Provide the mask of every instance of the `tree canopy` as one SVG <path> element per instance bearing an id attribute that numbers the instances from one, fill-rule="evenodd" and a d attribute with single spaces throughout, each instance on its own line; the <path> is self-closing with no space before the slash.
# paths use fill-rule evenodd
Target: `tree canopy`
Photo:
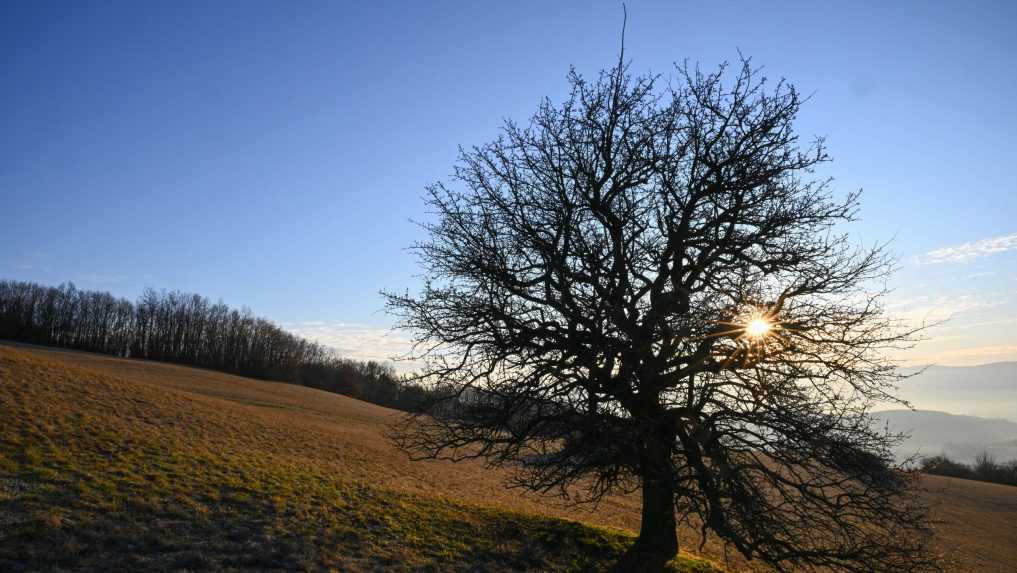
<path id="1" fill-rule="evenodd" d="M 883 247 L 856 247 L 842 225 L 856 219 L 859 194 L 836 195 L 814 169 L 829 159 L 823 138 L 803 142 L 793 127 L 804 100 L 791 84 L 769 81 L 747 61 L 709 73 L 681 65 L 675 80 L 632 74 L 623 60 L 591 81 L 572 71 L 570 95 L 561 105 L 545 99 L 527 124 L 507 121 L 498 139 L 463 151 L 450 181 L 428 187 L 428 239 L 414 246 L 426 275 L 420 293 L 387 293 L 389 308 L 416 337 L 415 358 L 429 364 L 417 379 L 440 391 L 428 414 L 407 419 L 394 434 L 401 445 L 417 457 L 476 458 L 517 468 L 512 485 L 595 503 L 611 492 L 642 490 L 643 505 L 641 536 L 617 569 L 653 571 L 677 552 L 676 524 L 689 523 L 779 570 L 910 571 L 931 568 L 925 510 L 914 496 L 914 476 L 894 463 L 890 448 L 898 437 L 876 428 L 867 413 L 875 402 L 893 401 L 897 376 L 887 351 L 907 346 L 915 334 L 885 315 L 880 281 L 893 266 Z"/>

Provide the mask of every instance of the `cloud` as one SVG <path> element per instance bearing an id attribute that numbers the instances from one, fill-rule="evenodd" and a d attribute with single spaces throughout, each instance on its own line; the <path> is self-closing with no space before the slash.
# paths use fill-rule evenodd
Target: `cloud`
<path id="1" fill-rule="evenodd" d="M 100 284 L 117 283 L 127 280 L 128 276 L 119 274 L 115 275 L 94 273 L 85 273 L 76 278 L 77 281 L 83 283 L 96 283 Z"/>
<path id="2" fill-rule="evenodd" d="M 286 330 L 298 336 L 333 348 L 344 357 L 360 360 L 373 360 L 381 362 L 393 362 L 395 358 L 405 355 L 411 348 L 412 342 L 407 334 L 399 331 L 356 323 L 313 321 L 281 324 Z M 400 371 L 411 370 L 420 366 L 416 363 L 405 361 L 395 361 L 394 365 Z"/>
<path id="3" fill-rule="evenodd" d="M 982 272 L 978 272 L 972 273 L 967 276 L 968 279 L 972 279 L 983 278 L 996 275 L 994 271 L 984 271 Z"/>
<path id="4" fill-rule="evenodd" d="M 52 268 L 48 266 L 44 265 L 30 264 L 24 263 L 26 264 L 18 264 L 14 265 L 14 269 L 21 271 L 34 271 L 51 272 Z"/>
<path id="5" fill-rule="evenodd" d="M 924 323 L 934 323 L 957 318 L 962 315 L 989 308 L 996 307 L 1006 304 L 1006 300 L 998 300 L 990 301 L 978 296 L 968 295 L 941 297 L 923 296 L 904 300 L 888 301 L 887 308 L 888 313 L 894 317 L 913 325 Z"/>
<path id="6" fill-rule="evenodd" d="M 969 329 L 983 329 L 988 327 L 1013 325 L 1017 324 L 1017 317 L 1011 317 L 1007 318 L 998 318 L 985 321 L 960 325 L 954 325 L 949 328 L 957 330 L 962 329 L 966 330 Z"/>
<path id="7" fill-rule="evenodd" d="M 917 257 L 918 264 L 958 263 L 962 263 L 1002 252 L 1017 250 L 1017 233 L 1010 234 L 961 244 L 934 250 Z"/>
<path id="8" fill-rule="evenodd" d="M 937 352 L 916 356 L 908 356 L 902 359 L 902 364 L 912 366 L 932 364 L 947 366 L 970 366 L 996 362 L 1017 360 L 1017 344 L 1000 344 L 954 349 Z"/>

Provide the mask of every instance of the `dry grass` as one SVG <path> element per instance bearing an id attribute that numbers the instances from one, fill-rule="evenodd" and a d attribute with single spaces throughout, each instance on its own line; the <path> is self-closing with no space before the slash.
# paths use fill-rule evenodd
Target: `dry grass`
<path id="1" fill-rule="evenodd" d="M 940 521 L 936 533 L 938 545 L 952 571 L 1005 573 L 1017 570 L 1017 487 L 939 476 L 925 476 L 925 485 L 928 489 L 928 498 L 933 507 L 935 516 Z"/>
<path id="2" fill-rule="evenodd" d="M 475 463 L 411 462 L 385 439 L 384 430 L 396 412 L 341 396 L 290 385 L 258 381 L 181 366 L 30 347 L 0 347 L 0 571 L 17 564 L 68 568 L 119 559 L 122 567 L 202 570 L 220 568 L 379 570 L 594 570 L 618 555 L 638 526 L 638 498 L 616 496 L 592 512 L 502 488 L 504 474 Z M 930 497 L 941 520 L 937 543 L 955 571 L 1011 572 L 1017 560 L 1017 488 L 929 476 Z M 709 542 L 702 552 L 720 562 L 724 554 L 719 543 Z M 741 570 L 745 564 L 733 559 L 727 568 Z"/>
<path id="3" fill-rule="evenodd" d="M 0 570 L 137 570 L 540 571 L 596 571 L 611 563 L 633 539 L 630 533 L 554 518 L 534 501 L 520 501 L 507 494 L 478 466 L 450 467 L 446 464 L 410 464 L 381 437 L 391 411 L 330 394 L 282 384 L 259 382 L 196 369 L 50 350 L 0 347 Z M 676 571 L 714 571 L 706 562 L 684 557 L 673 564 Z"/>

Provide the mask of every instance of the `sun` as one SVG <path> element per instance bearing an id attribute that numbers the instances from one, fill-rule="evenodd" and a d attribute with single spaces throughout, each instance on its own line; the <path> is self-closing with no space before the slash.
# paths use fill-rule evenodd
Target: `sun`
<path id="1" fill-rule="evenodd" d="M 745 306 L 740 313 L 729 322 L 721 321 L 717 324 L 727 327 L 714 332 L 711 336 L 724 337 L 730 337 L 740 346 L 746 349 L 751 349 L 755 352 L 767 347 L 771 338 L 779 336 L 786 328 L 781 320 L 777 319 L 777 311 L 766 306 Z"/>
<path id="2" fill-rule="evenodd" d="M 760 317 L 754 317 L 745 326 L 745 334 L 752 338 L 761 338 L 767 335 L 772 330 L 772 326 L 770 322 L 764 318 Z"/>

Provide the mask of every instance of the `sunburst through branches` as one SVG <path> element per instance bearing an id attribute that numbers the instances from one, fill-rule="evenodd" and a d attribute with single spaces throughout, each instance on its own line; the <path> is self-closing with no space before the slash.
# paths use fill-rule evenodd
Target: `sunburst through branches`
<path id="1" fill-rule="evenodd" d="M 780 334 L 785 328 L 779 319 L 777 311 L 764 306 L 748 305 L 730 321 L 722 321 L 717 324 L 722 327 L 711 336 L 730 338 L 735 342 L 734 348 L 728 347 L 723 358 L 723 364 L 728 365 L 734 362 L 753 363 L 760 361 L 771 353 L 779 350 L 779 345 L 772 344 L 780 339 Z"/>

